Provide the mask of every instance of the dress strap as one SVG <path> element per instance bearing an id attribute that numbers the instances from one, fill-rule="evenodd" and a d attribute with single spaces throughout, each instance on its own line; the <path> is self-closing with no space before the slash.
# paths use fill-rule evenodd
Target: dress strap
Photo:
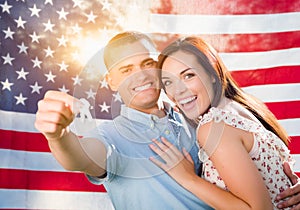
<path id="1" fill-rule="evenodd" d="M 252 132 L 263 131 L 264 127 L 259 123 L 255 121 L 246 118 L 240 115 L 236 112 L 230 111 L 224 109 L 213 107 L 208 111 L 209 112 L 199 117 L 199 123 L 198 127 L 207 123 L 213 121 L 217 123 L 222 121 L 231 126 L 237 128 L 247 131 Z"/>
<path id="2" fill-rule="evenodd" d="M 233 127 L 246 131 L 251 132 L 257 132 L 261 131 L 262 134 L 266 132 L 264 132 L 264 127 L 259 123 L 250 119 L 248 119 L 240 115 L 239 114 L 235 109 L 227 110 L 219 108 L 213 107 L 211 108 L 210 108 L 208 112 L 202 116 L 199 117 L 199 119 L 197 131 L 201 125 L 203 125 L 212 121 L 218 123 L 222 121 L 226 124 Z M 203 148 L 200 148 L 198 154 L 199 159 L 203 162 L 206 162 L 209 158 L 208 154 L 207 154 Z"/>

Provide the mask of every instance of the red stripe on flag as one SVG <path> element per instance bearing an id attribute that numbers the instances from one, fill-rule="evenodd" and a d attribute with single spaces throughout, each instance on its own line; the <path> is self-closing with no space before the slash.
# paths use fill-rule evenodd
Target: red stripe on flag
<path id="1" fill-rule="evenodd" d="M 23 170 L 9 169 L 0 169 L 0 188 L 5 189 L 17 189 L 40 190 L 52 190 L 75 191 L 100 192 L 106 192 L 106 191 L 103 185 L 95 185 L 89 182 L 83 173 L 63 172 L 36 171 Z"/>
<path id="2" fill-rule="evenodd" d="M 0 130 L 1 141 L 0 142 L 0 148 L 7 149 L 20 150 L 38 152 L 50 152 L 47 141 L 44 136 L 40 133 L 36 133 L 22 132 L 7 130 Z"/>
<path id="3" fill-rule="evenodd" d="M 298 1 L 267 0 L 262 1 L 260 0 L 244 1 L 246 0 L 229 0 L 225 2 L 222 0 L 213 0 L 215 1 L 207 0 L 196 1 L 194 0 L 184 0 L 184 4 L 182 0 L 155 0 L 152 4 L 152 9 L 153 13 L 166 14 L 187 14 L 191 15 L 198 14 L 221 15 L 240 14 L 244 15 L 247 14 L 265 14 L 280 13 L 293 12 L 300 11 L 300 2 Z"/>
<path id="4" fill-rule="evenodd" d="M 201 37 L 209 43 L 219 52 L 227 52 L 225 53 L 234 52 L 260 52 L 285 49 L 294 48 L 300 47 L 300 31 L 295 31 L 291 32 L 272 33 L 256 34 L 199 34 L 200 38 Z M 161 50 L 165 48 L 168 44 L 177 39 L 181 35 L 173 34 L 156 33 L 155 36 L 160 37 L 168 35 L 168 40 L 164 40 L 160 42 L 157 42 L 158 49 Z"/>
<path id="5" fill-rule="evenodd" d="M 291 142 L 289 144 L 289 148 L 291 152 L 291 154 L 300 154 L 300 136 L 294 136 L 292 137 L 291 138 Z"/>
<path id="6" fill-rule="evenodd" d="M 213 46 L 220 52 L 254 52 L 275 50 L 279 50 L 291 48 L 295 48 L 300 47 L 300 31 L 295 31 L 291 32 L 272 33 L 256 34 L 244 34 L 212 35 L 200 35 Z"/>
<path id="7" fill-rule="evenodd" d="M 241 87 L 251 86 L 256 85 L 275 84 L 292 83 L 299 83 L 300 79 L 300 66 L 280 66 L 282 67 L 278 67 L 263 69 L 252 70 L 238 71 L 232 71 L 231 74 Z"/>
<path id="8" fill-rule="evenodd" d="M 300 101 L 290 101 L 288 102 L 278 102 L 266 103 L 266 104 L 268 107 L 274 114 L 278 119 L 283 119 L 296 118 L 300 118 L 300 112 L 295 110 L 296 107 L 300 108 Z"/>

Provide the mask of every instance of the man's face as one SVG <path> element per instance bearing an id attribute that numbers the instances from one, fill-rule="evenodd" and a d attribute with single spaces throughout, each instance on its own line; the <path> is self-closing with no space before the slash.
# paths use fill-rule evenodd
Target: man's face
<path id="1" fill-rule="evenodd" d="M 109 68 L 109 72 L 107 76 L 107 80 L 112 90 L 116 91 L 117 90 L 122 98 L 123 102 L 129 107 L 142 111 L 153 108 L 157 103 L 160 93 L 160 83 L 159 72 L 156 68 L 156 62 L 151 58 L 148 50 L 138 41 L 122 46 L 120 51 L 116 50 L 114 59 L 119 58 L 117 62 Z"/>

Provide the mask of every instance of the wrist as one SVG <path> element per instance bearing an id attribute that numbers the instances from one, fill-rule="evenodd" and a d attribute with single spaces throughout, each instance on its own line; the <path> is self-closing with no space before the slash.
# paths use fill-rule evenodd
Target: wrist
<path id="1" fill-rule="evenodd" d="M 191 175 L 188 179 L 185 180 L 185 188 L 188 190 L 192 190 L 195 186 L 196 184 L 196 187 L 199 183 L 199 179 L 203 179 L 201 178 L 195 174 Z"/>
<path id="2" fill-rule="evenodd" d="M 50 142 L 61 141 L 68 136 L 71 131 L 70 131 L 69 127 L 67 127 L 63 129 L 62 130 L 60 133 L 61 134 L 55 134 L 57 135 L 51 134 L 53 135 L 48 135 L 46 134 L 45 136 L 49 143 Z"/>

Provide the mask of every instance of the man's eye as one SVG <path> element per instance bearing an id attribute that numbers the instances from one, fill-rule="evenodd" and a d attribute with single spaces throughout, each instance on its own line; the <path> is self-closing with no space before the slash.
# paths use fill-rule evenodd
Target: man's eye
<path id="1" fill-rule="evenodd" d="M 124 74 L 125 74 L 131 71 L 133 69 L 129 68 L 125 68 L 127 69 L 122 69 L 121 73 Z"/>
<path id="2" fill-rule="evenodd" d="M 144 68 L 150 68 L 155 66 L 156 65 L 156 61 L 152 60 L 148 61 L 145 63 L 143 65 Z"/>

